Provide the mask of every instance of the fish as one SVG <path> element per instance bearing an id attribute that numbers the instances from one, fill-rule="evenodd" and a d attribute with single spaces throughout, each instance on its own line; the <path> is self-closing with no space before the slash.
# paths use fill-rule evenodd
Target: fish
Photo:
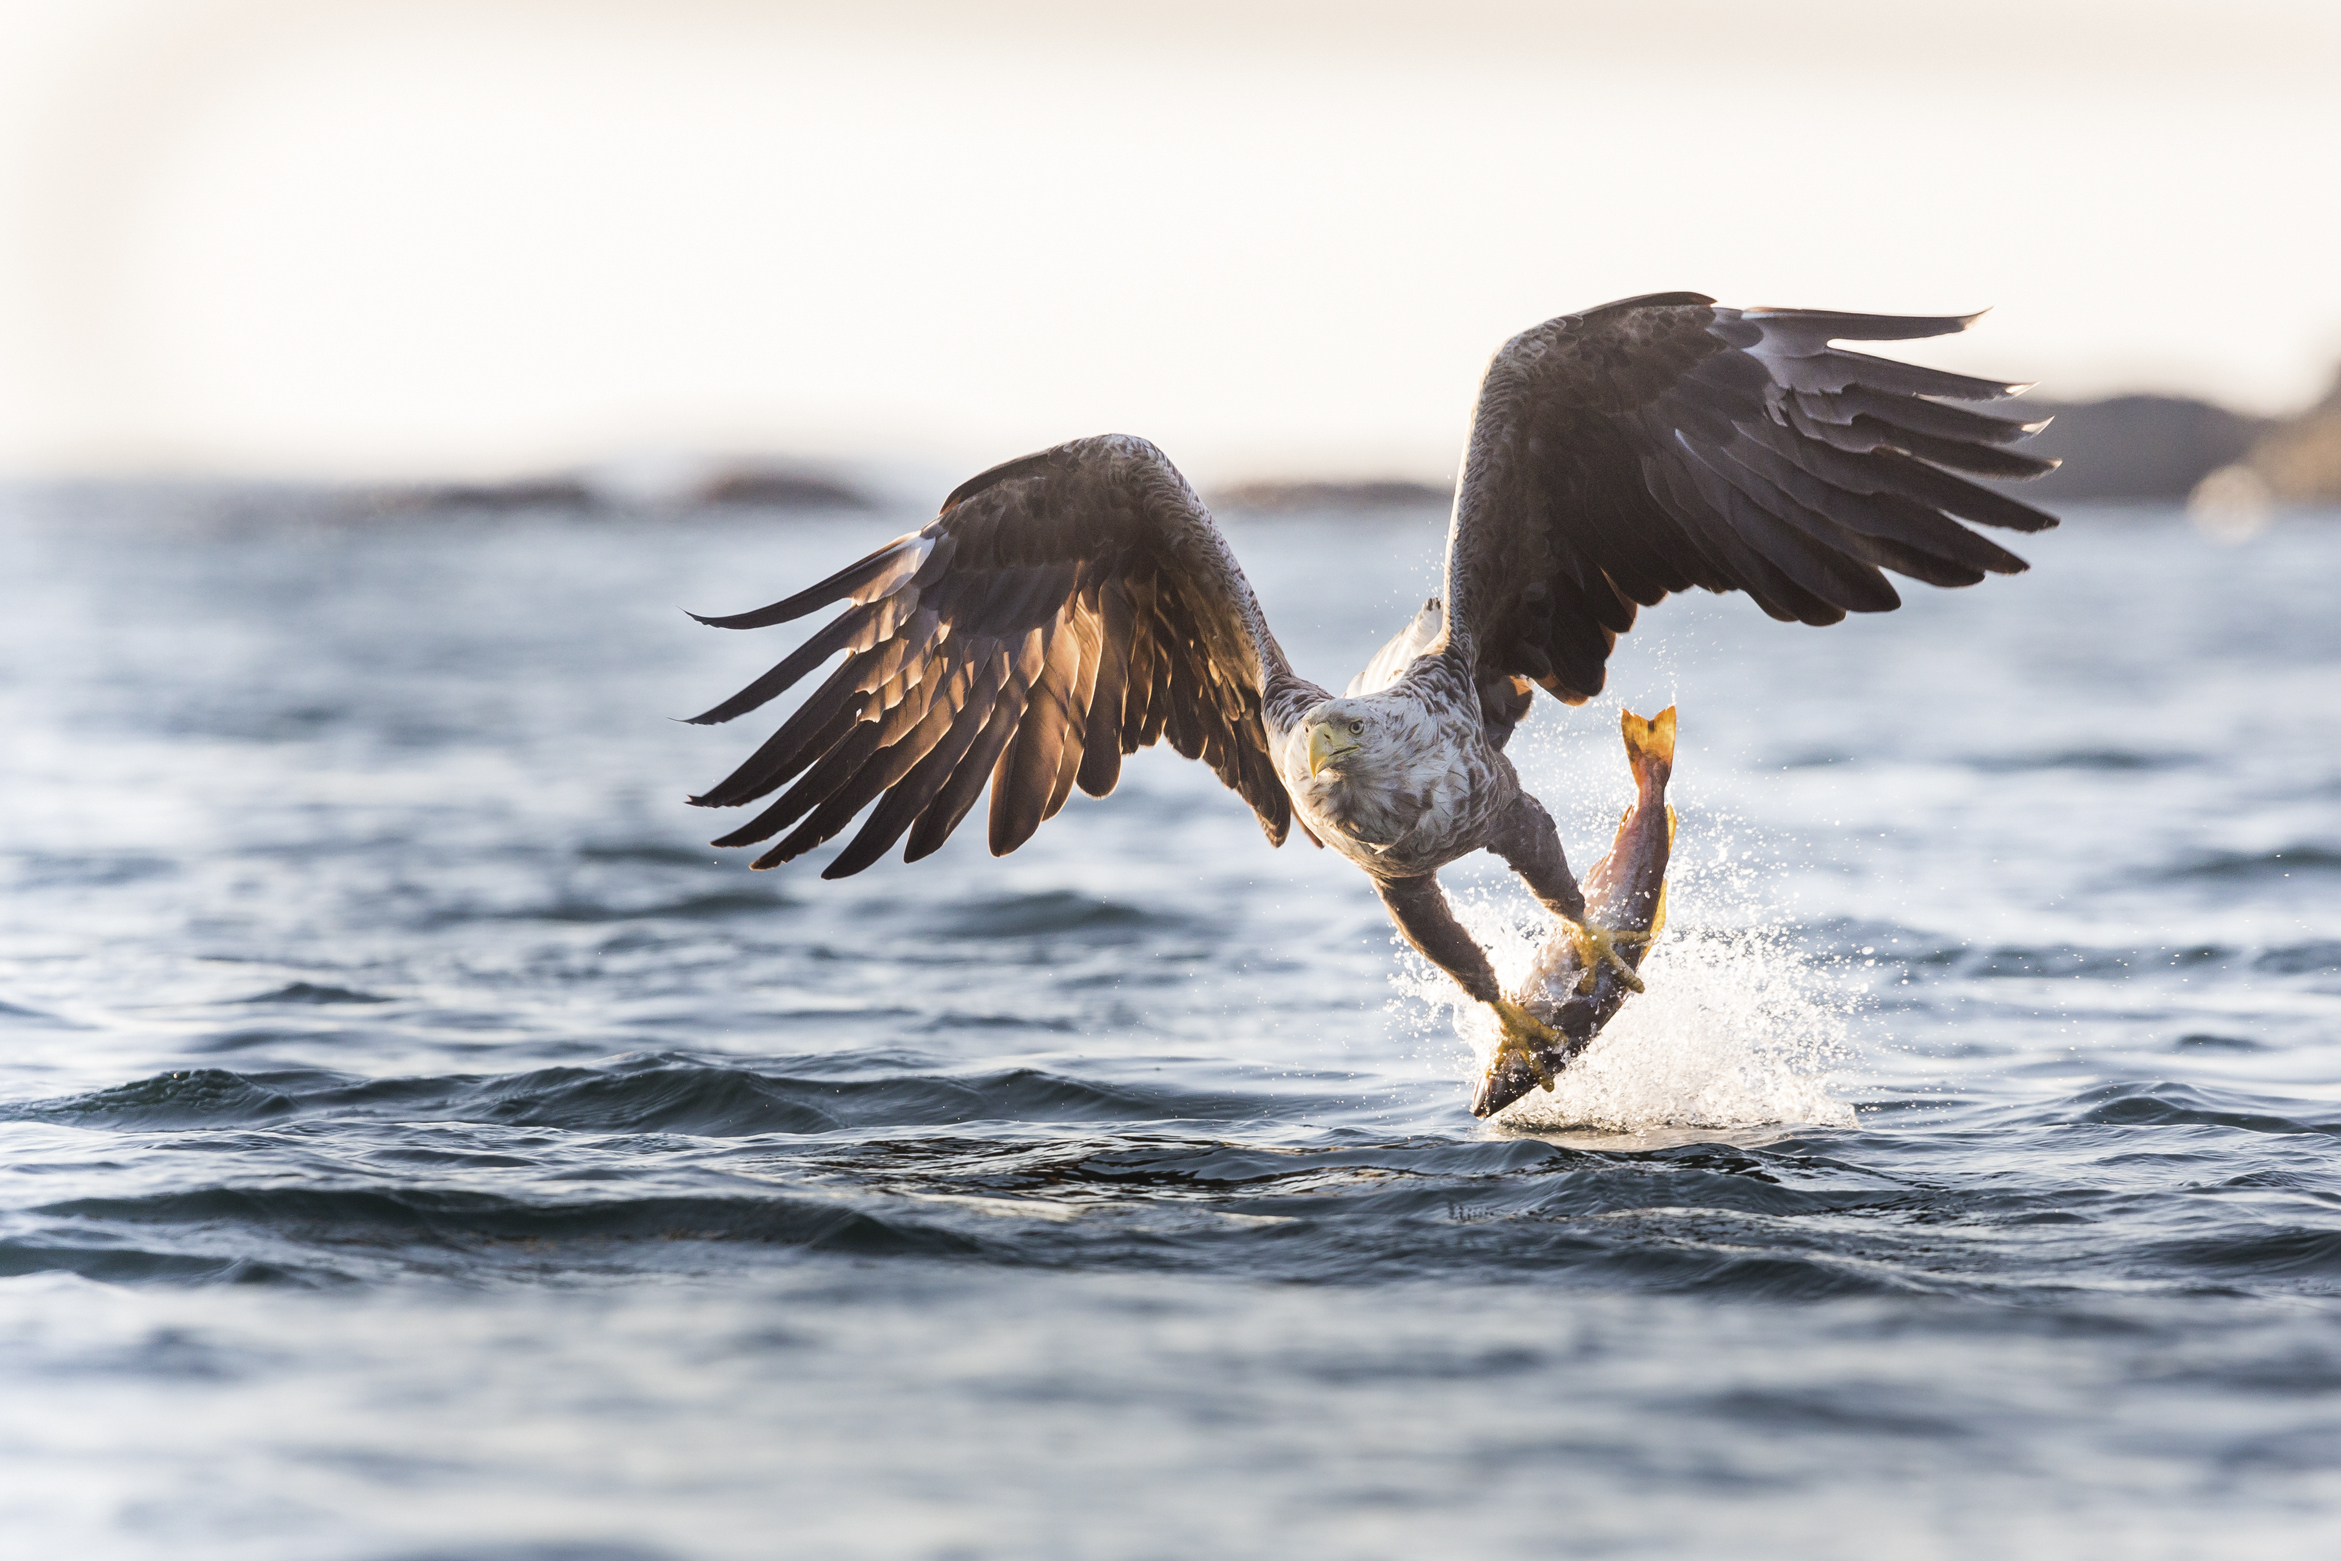
<path id="1" fill-rule="evenodd" d="M 1523 1052 L 1500 1050 L 1480 1081 L 1471 1107 L 1476 1117 L 1489 1117 L 1539 1087 L 1549 1091 L 1558 1072 L 1585 1050 L 1631 994 L 1645 989 L 1637 970 L 1666 924 L 1666 878 L 1677 819 L 1664 798 L 1674 761 L 1678 712 L 1671 705 L 1651 719 L 1621 710 L 1621 732 L 1637 795 L 1624 814 L 1609 851 L 1583 880 L 1587 920 L 1610 933 L 1610 948 L 1599 950 L 1579 926 L 1564 921 L 1541 947 L 1513 1000 L 1558 1034 L 1559 1044 Z"/>

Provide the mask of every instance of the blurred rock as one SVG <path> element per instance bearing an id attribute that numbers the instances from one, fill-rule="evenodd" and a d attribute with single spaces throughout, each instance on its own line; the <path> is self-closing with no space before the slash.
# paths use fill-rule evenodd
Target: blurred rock
<path id="1" fill-rule="evenodd" d="M 874 507 L 870 497 L 834 477 L 795 467 L 747 463 L 714 469 L 699 481 L 689 496 L 695 502 L 707 505 L 866 510 Z"/>
<path id="2" fill-rule="evenodd" d="M 2061 459 L 2065 464 L 2047 476 L 2009 487 L 2020 498 L 2050 506 L 2065 500 L 2186 500 L 2208 475 L 2243 458 L 2273 423 L 2192 398 L 2139 394 L 2081 403 L 2061 404 L 2027 399 L 1977 409 L 1996 415 L 2055 419 L 2048 428 L 2018 447 L 2023 453 Z"/>
<path id="3" fill-rule="evenodd" d="M 603 500 L 594 487 L 582 478 L 567 474 L 513 479 L 506 481 L 377 486 L 361 490 L 364 507 L 382 511 L 428 511 L 481 510 L 497 512 L 552 508 L 577 509 L 598 507 Z"/>
<path id="4" fill-rule="evenodd" d="M 2333 387 L 2319 404 L 2265 432 L 2240 464 L 2264 484 L 2270 500 L 2279 504 L 2324 505 L 2341 504 L 2341 376 L 2337 376 Z"/>
<path id="5" fill-rule="evenodd" d="M 615 461 L 578 473 L 531 476 L 496 482 L 460 482 L 373 486 L 354 491 L 360 508 L 370 513 L 482 511 L 496 513 L 549 509 L 638 511 L 710 506 L 792 509 L 870 509 L 873 501 L 859 489 L 822 471 L 767 461 L 719 461 L 697 456 Z"/>
<path id="6" fill-rule="evenodd" d="M 1216 489 L 1208 500 L 1214 508 L 1269 513 L 1446 508 L 1452 503 L 1452 487 L 1407 480 L 1377 480 L 1369 481 L 1257 481 Z"/>

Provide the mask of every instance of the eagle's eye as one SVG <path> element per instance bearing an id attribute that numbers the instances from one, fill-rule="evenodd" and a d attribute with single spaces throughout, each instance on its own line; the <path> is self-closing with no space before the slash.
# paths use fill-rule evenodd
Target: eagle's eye
<path id="1" fill-rule="evenodd" d="M 1352 734 L 1362 734 L 1366 723 L 1361 719 L 1354 719 L 1349 723 Z"/>

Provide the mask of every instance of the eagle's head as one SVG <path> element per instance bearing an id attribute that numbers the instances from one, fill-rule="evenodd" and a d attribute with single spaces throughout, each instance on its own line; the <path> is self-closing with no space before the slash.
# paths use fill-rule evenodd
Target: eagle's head
<path id="1" fill-rule="evenodd" d="M 1404 686 L 1326 700 L 1308 710 L 1286 738 L 1280 769 L 1295 806 L 1316 837 L 1362 863 L 1375 861 L 1421 825 L 1453 768 L 1453 744 L 1443 741 L 1434 711 Z"/>
<path id="2" fill-rule="evenodd" d="M 1295 731 L 1289 764 L 1321 787 L 1330 784 L 1353 788 L 1395 779 L 1407 766 L 1406 741 L 1416 726 L 1387 694 L 1333 698 L 1308 711 Z"/>

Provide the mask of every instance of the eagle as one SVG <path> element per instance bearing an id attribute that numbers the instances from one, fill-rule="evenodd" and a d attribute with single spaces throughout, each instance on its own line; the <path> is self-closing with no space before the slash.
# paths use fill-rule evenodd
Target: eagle
<path id="1" fill-rule="evenodd" d="M 1447 534 L 1443 587 L 1338 695 L 1295 672 L 1209 509 L 1160 448 L 1124 434 L 1080 439 L 991 467 L 950 492 L 933 521 L 771 606 L 698 621 L 725 629 L 762 629 L 843 604 L 842 611 L 741 692 L 692 719 L 722 724 L 760 709 L 841 652 L 844 659 L 737 769 L 691 803 L 728 809 L 782 794 L 716 847 L 769 846 L 752 864 L 764 870 L 803 856 L 869 814 L 821 876 L 857 874 L 902 840 L 906 862 L 937 851 L 990 784 L 989 849 L 1011 853 L 1080 790 L 1107 796 L 1127 754 L 1161 741 L 1204 763 L 1251 808 L 1272 846 L 1297 831 L 1362 868 L 1403 938 L 1492 1013 L 1503 1035 L 1497 1061 L 1557 1044 L 1549 1029 L 1502 992 L 1486 954 L 1456 919 L 1436 874 L 1471 851 L 1493 851 L 1580 940 L 1588 962 L 1618 959 L 1609 930 L 1590 921 L 1554 823 L 1505 754 L 1537 691 L 1574 706 L 1602 692 L 1609 654 L 1641 610 L 1687 589 L 1745 593 L 1774 620 L 1820 625 L 1900 605 L 1887 571 L 1946 588 L 2025 570 L 2026 562 L 1962 523 L 2038 532 L 2056 518 L 1970 479 L 2036 477 L 2056 464 L 2008 448 L 2045 426 L 1969 409 L 2028 389 L 1844 349 L 1843 341 L 1904 341 L 1961 331 L 1979 316 L 1913 317 L 1721 305 L 1695 292 L 1626 298 L 1531 327 L 1496 351 L 1478 388 Z"/>

